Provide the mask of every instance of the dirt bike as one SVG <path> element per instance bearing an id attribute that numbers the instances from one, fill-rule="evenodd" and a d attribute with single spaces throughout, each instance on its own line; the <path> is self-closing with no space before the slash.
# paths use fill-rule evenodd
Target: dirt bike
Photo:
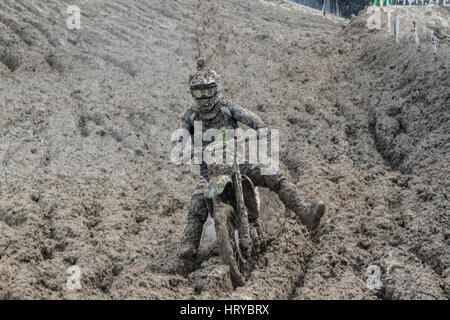
<path id="1" fill-rule="evenodd" d="M 247 175 L 241 174 L 237 156 L 238 152 L 234 152 L 234 163 L 216 164 L 209 166 L 209 182 L 205 185 L 204 192 L 210 215 L 214 220 L 219 253 L 224 263 L 229 266 L 232 282 L 235 287 L 245 285 L 256 262 L 258 254 L 262 251 L 266 244 L 266 236 L 260 218 L 260 202 L 258 190 Z M 237 139 L 235 145 L 237 151 Z"/>

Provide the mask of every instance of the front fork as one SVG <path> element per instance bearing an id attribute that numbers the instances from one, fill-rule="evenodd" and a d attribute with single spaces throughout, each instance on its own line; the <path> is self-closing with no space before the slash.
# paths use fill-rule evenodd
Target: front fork
<path id="1" fill-rule="evenodd" d="M 235 171 L 233 177 L 233 181 L 235 193 L 237 217 L 238 221 L 238 231 L 240 236 L 241 244 L 241 249 L 243 256 L 247 259 L 251 257 L 252 253 L 252 242 L 250 234 L 249 221 L 247 208 L 246 208 L 243 195 L 242 178 L 239 168 L 239 166 L 235 161 Z"/>

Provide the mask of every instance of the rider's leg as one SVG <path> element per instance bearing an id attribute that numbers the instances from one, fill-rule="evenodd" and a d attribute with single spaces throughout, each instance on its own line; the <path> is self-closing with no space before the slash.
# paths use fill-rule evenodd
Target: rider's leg
<path id="1" fill-rule="evenodd" d="M 199 181 L 192 196 L 188 212 L 187 224 L 184 232 L 180 254 L 181 259 L 193 262 L 196 258 L 204 224 L 208 216 L 208 210 L 206 201 L 203 195 L 204 181 Z"/>
<path id="2" fill-rule="evenodd" d="M 302 201 L 301 196 L 295 185 L 287 181 L 285 177 L 280 172 L 276 172 L 273 174 L 264 174 L 261 166 L 255 165 L 245 164 L 240 166 L 241 172 L 249 177 L 256 186 L 260 186 L 268 188 L 276 193 L 287 208 L 295 212 L 302 222 L 310 231 L 314 231 L 318 227 L 321 218 L 325 212 L 325 204 L 321 201 L 315 202 L 308 206 Z"/>
<path id="3" fill-rule="evenodd" d="M 302 200 L 300 194 L 295 185 L 291 183 L 286 180 L 282 180 L 277 193 L 281 201 L 291 210 L 295 212 L 302 222 L 308 229 L 310 231 L 315 231 L 319 225 L 321 219 L 325 212 L 326 207 L 324 202 L 320 201 L 316 201 L 309 205 L 306 205 Z"/>

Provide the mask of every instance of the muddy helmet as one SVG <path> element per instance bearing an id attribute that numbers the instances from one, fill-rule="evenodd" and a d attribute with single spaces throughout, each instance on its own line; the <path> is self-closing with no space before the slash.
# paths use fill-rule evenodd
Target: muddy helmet
<path id="1" fill-rule="evenodd" d="M 220 77 L 217 72 L 211 69 L 206 67 L 205 59 L 199 58 L 197 62 L 197 72 L 191 75 L 189 81 L 189 85 L 191 93 L 197 105 L 198 111 L 205 114 L 213 112 L 219 101 L 221 97 Z"/>

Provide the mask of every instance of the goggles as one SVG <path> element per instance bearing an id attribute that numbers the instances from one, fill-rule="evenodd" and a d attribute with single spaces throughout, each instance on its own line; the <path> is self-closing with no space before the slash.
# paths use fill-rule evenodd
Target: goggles
<path id="1" fill-rule="evenodd" d="M 198 99 L 209 98 L 210 98 L 216 95 L 217 91 L 217 87 L 209 87 L 211 88 L 197 89 L 192 89 L 191 91 L 194 97 Z"/>

